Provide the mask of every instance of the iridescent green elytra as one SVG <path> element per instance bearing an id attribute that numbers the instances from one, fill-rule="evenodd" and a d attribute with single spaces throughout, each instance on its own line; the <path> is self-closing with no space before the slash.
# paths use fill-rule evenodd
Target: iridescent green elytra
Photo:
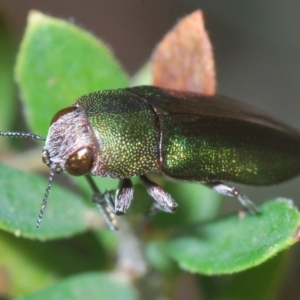
<path id="1" fill-rule="evenodd" d="M 172 178 L 190 181 L 208 181 L 223 180 L 256 185 L 265 185 L 277 183 L 288 179 L 300 173 L 300 133 L 291 128 L 251 107 L 223 96 L 215 96 L 211 97 L 194 94 L 171 91 L 149 86 L 98 92 L 86 95 L 77 100 L 74 105 L 84 109 L 91 128 L 95 131 L 100 147 L 102 164 L 101 172 L 93 171 L 92 175 L 119 178 L 125 178 L 157 170 Z"/>
<path id="2" fill-rule="evenodd" d="M 288 126 L 258 110 L 224 96 L 205 96 L 193 93 L 178 92 L 150 86 L 143 86 L 131 88 L 102 91 L 89 94 L 81 97 L 73 105 L 58 112 L 52 120 L 43 151 L 43 161 L 51 168 L 49 182 L 37 224 L 39 226 L 43 216 L 54 175 L 64 170 L 73 175 L 85 175 L 94 193 L 93 200 L 102 212 L 110 228 L 117 229 L 117 224 L 112 214 L 122 214 L 126 212 L 133 198 L 133 188 L 130 177 L 139 175 L 148 192 L 154 200 L 154 208 L 169 212 L 175 211 L 178 205 L 167 192 L 146 177 L 148 172 L 157 171 L 168 177 L 180 180 L 200 182 L 225 195 L 236 196 L 243 205 L 252 212 L 257 212 L 256 207 L 248 198 L 233 187 L 222 184 L 222 180 L 254 185 L 266 185 L 278 183 L 300 174 L 300 133 Z M 120 179 L 120 187 L 114 195 L 109 192 L 101 194 L 91 176 L 111 177 Z M 0 135 L 41 139 L 42 137 L 26 133 L 0 132 Z"/>

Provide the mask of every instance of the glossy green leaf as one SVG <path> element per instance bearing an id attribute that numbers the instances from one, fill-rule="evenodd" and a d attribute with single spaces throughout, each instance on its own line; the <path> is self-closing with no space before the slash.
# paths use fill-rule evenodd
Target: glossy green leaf
<path id="1" fill-rule="evenodd" d="M 84 299 L 93 300 L 105 299 L 114 300 L 133 300 L 137 299 L 137 295 L 132 287 L 125 279 L 109 273 L 86 273 L 69 278 L 33 294 L 18 298 L 15 300 L 41 300 L 39 299 L 48 300 L 65 299 L 80 300 Z"/>
<path id="2" fill-rule="evenodd" d="M 44 240 L 71 236 L 84 231 L 88 229 L 95 216 L 98 217 L 98 211 L 91 208 L 88 200 L 84 201 L 83 197 L 74 194 L 62 188 L 57 184 L 53 185 L 49 198 L 43 221 L 39 229 L 36 228 L 36 222 L 48 182 L 39 176 L 22 172 L 3 165 L 1 165 L 0 170 L 1 209 L 0 212 L 0 228 L 13 233 L 17 236 Z"/>
<path id="3" fill-rule="evenodd" d="M 45 136 L 48 130 L 50 122 L 54 114 L 59 110 L 70 105 L 79 97 L 87 93 L 93 92 L 98 90 L 109 89 L 128 86 L 128 79 L 112 55 L 104 44 L 89 33 L 82 30 L 69 22 L 47 16 L 35 11 L 29 14 L 28 23 L 17 59 L 16 70 L 16 75 L 25 107 L 25 112 L 30 129 L 34 132 Z"/>
<path id="4" fill-rule="evenodd" d="M 258 265 L 298 241 L 299 237 L 300 216 L 298 211 L 289 200 L 278 200 L 265 203 L 260 207 L 261 213 L 258 215 L 247 216 L 241 219 L 236 215 L 223 218 L 204 224 L 195 225 L 185 229 L 181 233 L 174 237 L 167 243 L 166 248 L 170 256 L 177 261 L 182 268 L 191 272 L 195 272 L 209 275 L 216 274 L 228 274 L 240 271 Z"/>

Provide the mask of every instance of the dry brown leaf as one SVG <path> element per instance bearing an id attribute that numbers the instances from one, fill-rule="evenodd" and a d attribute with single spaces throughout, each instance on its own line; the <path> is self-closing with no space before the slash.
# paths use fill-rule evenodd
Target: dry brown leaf
<path id="1" fill-rule="evenodd" d="M 204 26 L 204 20 L 202 12 L 198 10 L 184 18 L 168 33 L 159 44 L 152 55 L 152 63 L 153 85 L 183 91 L 189 91 L 196 92 L 207 95 L 211 95 L 215 94 L 216 85 L 214 60 L 213 56 L 212 47 Z"/>

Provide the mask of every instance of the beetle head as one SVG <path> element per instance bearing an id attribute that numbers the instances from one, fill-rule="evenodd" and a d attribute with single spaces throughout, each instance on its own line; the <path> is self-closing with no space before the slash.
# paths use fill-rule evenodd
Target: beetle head
<path id="1" fill-rule="evenodd" d="M 94 159 L 94 154 L 97 150 L 97 143 L 94 142 L 94 134 L 89 124 L 84 110 L 79 106 L 71 106 L 60 111 L 54 116 L 51 122 L 42 156 L 43 162 L 48 165 L 50 169 L 55 171 L 55 173 L 59 173 L 65 171 L 75 176 L 82 175 L 89 173 L 92 167 Z"/>

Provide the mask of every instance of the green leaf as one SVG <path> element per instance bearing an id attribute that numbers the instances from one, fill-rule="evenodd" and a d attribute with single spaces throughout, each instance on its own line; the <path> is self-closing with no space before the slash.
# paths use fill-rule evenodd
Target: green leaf
<path id="1" fill-rule="evenodd" d="M 289 200 L 278 200 L 265 203 L 260 207 L 261 213 L 258 215 L 247 216 L 242 219 L 235 215 L 204 224 L 195 225 L 186 229 L 178 235 L 173 237 L 166 245 L 166 249 L 171 257 L 177 261 L 183 269 L 190 271 L 208 275 L 219 274 L 228 274 L 247 269 L 260 264 L 284 249 L 295 243 L 299 238 L 298 233 L 300 222 L 300 216 L 297 210 Z"/>
<path id="2" fill-rule="evenodd" d="M 259 299 L 270 300 L 277 299 L 276 295 L 282 287 L 280 284 L 284 277 L 287 263 L 287 253 L 281 253 L 271 259 L 260 265 L 242 272 L 231 275 L 221 277 L 222 281 L 220 283 L 220 277 L 204 277 L 200 278 L 204 281 L 214 280 L 218 282 L 218 284 L 213 285 L 210 291 L 206 291 L 206 299 L 217 300 L 228 300 L 237 299 L 248 300 Z"/>
<path id="3" fill-rule="evenodd" d="M 130 84 L 131 86 L 148 85 L 152 85 L 152 66 L 150 61 L 146 63 L 138 70 L 138 71 L 130 80 Z"/>
<path id="4" fill-rule="evenodd" d="M 27 120 L 32 131 L 45 136 L 48 130 L 51 119 L 59 110 L 70 105 L 81 95 L 98 90 L 128 86 L 129 83 L 127 77 L 105 45 L 90 34 L 65 21 L 49 17 L 38 12 L 31 12 L 28 19 L 28 23 L 18 56 L 15 70 L 21 93 Z M 86 218 L 85 211 L 78 209 L 77 213 L 80 219 L 74 217 L 72 222 L 78 223 L 78 228 L 84 229 L 80 221 Z M 82 178 L 78 178 L 75 183 L 86 190 L 87 185 Z M 51 226 L 45 238 L 64 236 L 51 231 Z M 41 238 L 46 221 L 39 232 Z M 44 190 L 35 201 L 43 198 Z M 56 226 L 64 226 L 55 220 Z M 15 187 L 19 181 L 14 180 Z M 46 215 L 50 215 L 48 207 Z M 103 187 L 108 182 L 104 181 Z M 53 194 L 49 198 L 54 199 Z M 85 220 L 84 228 L 87 225 Z"/>
<path id="5" fill-rule="evenodd" d="M 49 202 L 46 209 L 43 221 L 39 229 L 36 228 L 36 222 L 48 182 L 39 176 L 22 172 L 3 165 L 1 165 L 0 170 L 1 209 L 0 212 L 0 228 L 13 233 L 17 236 L 21 236 L 34 239 L 40 239 L 47 240 L 51 239 L 71 236 L 84 231 L 88 229 L 94 217 L 98 215 L 98 211 L 91 209 L 89 201 L 84 201 L 83 197 L 78 196 L 58 186 L 57 184 L 53 186 L 49 198 Z"/>
<path id="6" fill-rule="evenodd" d="M 57 111 L 72 104 L 77 98 L 85 94 L 99 90 L 115 88 L 128 86 L 128 79 L 112 55 L 104 44 L 93 36 L 70 23 L 65 21 L 47 16 L 35 11 L 29 14 L 28 23 L 18 56 L 15 72 L 25 106 L 25 111 L 30 129 L 34 132 L 39 134 L 45 136 L 48 130 L 51 119 Z"/>
<path id="7" fill-rule="evenodd" d="M 116 300 L 132 300 L 137 299 L 137 295 L 132 287 L 124 278 L 120 278 L 115 275 L 107 273 L 86 273 L 81 275 L 75 276 L 68 279 L 64 280 L 45 289 L 37 292 L 33 294 L 18 298 L 15 300 L 39 300 L 41 299 L 46 300 L 65 299 L 80 300 L 84 299 L 93 300 L 103 299 Z"/>
<path id="8" fill-rule="evenodd" d="M 107 266 L 108 261 L 103 249 L 93 233 L 78 235 L 74 238 L 47 242 L 40 242 L 16 237 L 11 234 L 0 231 L 0 268 L 7 278 L 9 282 L 9 295 L 16 296 L 31 293 L 36 290 L 47 286 L 64 277 L 89 271 L 97 271 Z"/>

